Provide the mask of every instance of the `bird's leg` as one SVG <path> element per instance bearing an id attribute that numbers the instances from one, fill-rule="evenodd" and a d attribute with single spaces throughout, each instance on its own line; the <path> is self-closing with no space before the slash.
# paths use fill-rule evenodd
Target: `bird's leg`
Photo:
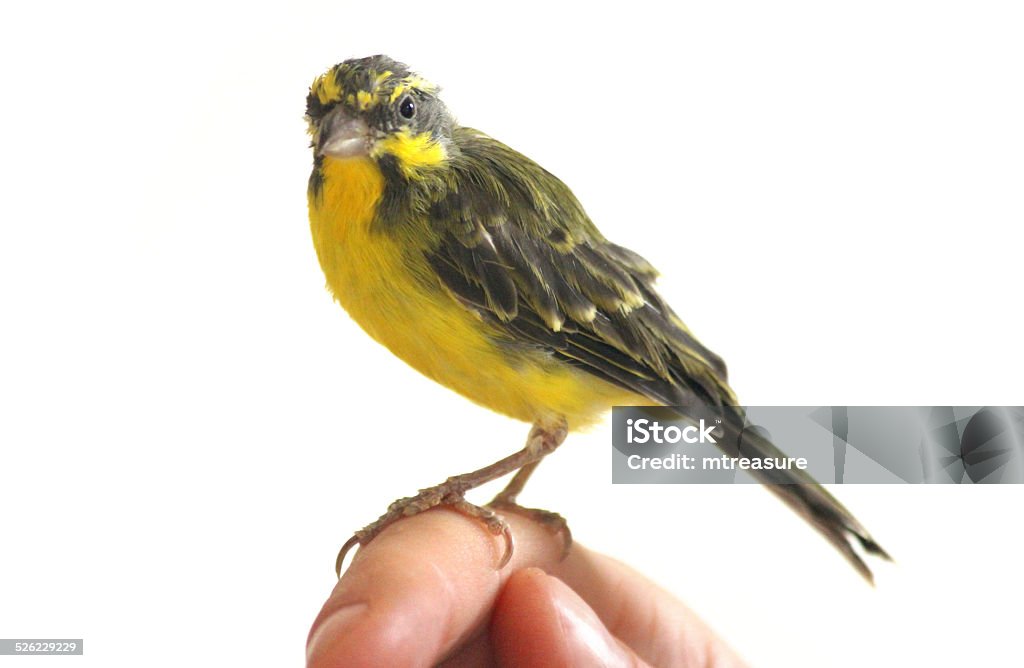
<path id="1" fill-rule="evenodd" d="M 526 483 L 541 461 L 539 460 L 526 465 L 519 469 L 503 490 L 497 494 L 494 498 L 488 505 L 495 506 L 507 506 L 516 505 L 516 501 L 518 496 L 522 491 Z"/>
<path id="2" fill-rule="evenodd" d="M 562 534 L 563 540 L 563 558 L 567 555 L 572 543 L 572 536 L 566 520 L 556 512 L 520 506 L 517 499 L 529 478 L 540 463 L 543 456 L 521 467 L 505 488 L 490 502 L 488 506 L 526 516 L 542 524 L 554 533 Z M 534 425 L 528 438 L 527 449 L 534 447 L 548 454 L 557 448 L 567 437 L 567 425 L 563 419 L 553 427 L 539 423 Z"/>
<path id="3" fill-rule="evenodd" d="M 513 471 L 520 471 L 505 490 L 510 491 L 518 484 L 507 507 L 514 508 L 514 499 L 537 463 L 564 441 L 567 431 L 563 420 L 553 428 L 543 428 L 539 422 L 531 431 L 526 446 L 521 450 L 490 465 L 471 472 L 450 477 L 441 484 L 420 490 L 415 496 L 399 499 L 392 503 L 384 514 L 374 522 L 355 533 L 340 550 L 336 562 L 336 570 L 339 574 L 346 555 L 355 545 L 366 545 L 387 527 L 396 521 L 442 505 L 450 507 L 468 516 L 479 519 L 494 535 L 502 535 L 505 540 L 506 549 L 498 568 L 504 567 L 510 559 L 514 548 L 512 534 L 505 520 L 490 508 L 477 506 L 465 500 L 465 492 L 503 476 Z"/>
<path id="4" fill-rule="evenodd" d="M 527 439 L 526 450 L 533 450 L 541 454 L 534 461 L 521 467 L 509 483 L 492 501 L 489 505 L 514 506 L 518 497 L 529 478 L 540 462 L 543 457 L 552 452 L 563 443 L 567 436 L 567 424 L 563 417 L 552 424 L 545 424 L 541 422 L 534 424 Z"/>

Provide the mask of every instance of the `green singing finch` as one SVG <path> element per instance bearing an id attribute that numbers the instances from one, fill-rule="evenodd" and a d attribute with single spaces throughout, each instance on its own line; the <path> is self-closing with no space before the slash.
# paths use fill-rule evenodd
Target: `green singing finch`
<path id="1" fill-rule="evenodd" d="M 459 125 L 438 96 L 438 88 L 393 59 L 380 55 L 342 62 L 318 77 L 310 88 L 306 113 L 315 161 L 308 185 L 310 224 L 318 258 L 334 297 L 368 334 L 421 373 L 481 405 L 533 425 L 525 448 L 495 463 L 395 502 L 380 519 L 354 535 L 338 558 L 356 544 L 364 544 L 395 520 L 442 504 L 478 518 L 507 541 L 504 565 L 513 549 L 507 525 L 494 509 L 526 513 L 558 523 L 557 515 L 517 507 L 516 498 L 539 461 L 563 443 L 569 430 L 596 422 L 613 405 L 664 405 L 713 409 L 724 417 L 719 445 L 731 456 L 742 450 L 747 457 L 783 456 L 767 439 L 747 431 L 721 359 L 699 342 L 654 289 L 656 270 L 639 255 L 604 238 L 565 183 L 528 158 L 479 131 Z M 817 529 L 870 581 L 871 572 L 853 547 L 854 540 L 868 553 L 888 557 L 851 513 L 801 470 L 753 471 L 771 484 L 769 488 Z M 467 490 L 515 471 L 510 483 L 487 508 L 472 505 L 463 498 Z"/>

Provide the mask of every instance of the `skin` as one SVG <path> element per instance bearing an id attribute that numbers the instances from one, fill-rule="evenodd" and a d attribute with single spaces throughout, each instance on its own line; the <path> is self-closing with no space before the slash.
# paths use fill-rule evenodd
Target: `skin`
<path id="1" fill-rule="evenodd" d="M 515 514 L 509 517 L 517 546 L 511 563 L 499 571 L 494 568 L 504 546 L 481 529 L 475 521 L 443 507 L 393 524 L 359 552 L 334 589 L 311 628 L 307 648 L 308 668 L 376 666 L 584 666 L 686 666 L 729 667 L 746 665 L 696 615 L 675 598 L 621 562 L 574 544 L 568 556 L 561 561 L 562 538 Z"/>

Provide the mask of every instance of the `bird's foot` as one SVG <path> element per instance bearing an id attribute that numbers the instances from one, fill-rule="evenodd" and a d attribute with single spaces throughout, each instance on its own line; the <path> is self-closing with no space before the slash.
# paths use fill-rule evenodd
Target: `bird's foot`
<path id="1" fill-rule="evenodd" d="M 510 561 L 514 548 L 513 536 L 507 522 L 490 507 L 479 507 L 465 500 L 466 492 L 514 471 L 516 475 L 490 506 L 507 508 L 534 518 L 566 535 L 566 552 L 571 544 L 571 538 L 564 520 L 555 513 L 521 508 L 514 501 L 541 459 L 558 447 L 566 437 L 567 429 L 564 418 L 553 421 L 552 424 L 537 422 L 531 430 L 526 446 L 521 450 L 478 470 L 451 477 L 441 484 L 421 490 L 417 495 L 394 501 L 379 519 L 355 533 L 340 550 L 336 562 L 336 571 L 340 576 L 341 567 L 348 552 L 357 545 L 366 545 L 385 529 L 396 521 L 439 506 L 447 506 L 484 524 L 491 533 L 504 537 L 505 550 L 498 564 L 501 569 Z"/>
<path id="2" fill-rule="evenodd" d="M 370 542 L 385 529 L 398 520 L 415 515 L 439 506 L 447 506 L 467 516 L 478 520 L 494 535 L 504 537 L 505 550 L 498 566 L 500 570 L 510 561 L 514 548 L 514 542 L 510 527 L 500 515 L 490 508 L 475 505 L 465 500 L 465 492 L 474 485 L 467 485 L 461 476 L 454 476 L 441 484 L 420 490 L 417 495 L 399 499 L 390 504 L 387 510 L 380 518 L 358 531 L 343 545 L 336 559 L 336 571 L 340 577 L 341 568 L 349 551 L 357 545 L 364 546 Z"/>

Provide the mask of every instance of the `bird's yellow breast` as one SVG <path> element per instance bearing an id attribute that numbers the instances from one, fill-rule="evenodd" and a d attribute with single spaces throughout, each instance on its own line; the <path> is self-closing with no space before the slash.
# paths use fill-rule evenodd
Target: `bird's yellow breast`
<path id="1" fill-rule="evenodd" d="M 573 428 L 593 423 L 611 404 L 631 402 L 638 397 L 556 360 L 545 352 L 511 348 L 499 342 L 495 332 L 487 322 L 445 292 L 420 248 L 413 248 L 371 225 L 383 192 L 384 178 L 374 162 L 366 157 L 338 160 L 326 158 L 323 168 L 323 183 L 319 195 L 311 195 L 309 203 L 311 230 L 319 260 L 333 296 L 369 335 L 426 376 L 493 410 L 529 422 L 565 416 Z"/>

